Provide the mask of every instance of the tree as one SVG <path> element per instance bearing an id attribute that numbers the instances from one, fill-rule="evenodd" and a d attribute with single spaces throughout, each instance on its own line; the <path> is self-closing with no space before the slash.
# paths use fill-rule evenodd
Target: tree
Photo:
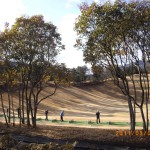
<path id="1" fill-rule="evenodd" d="M 52 23 L 48 23 L 44 21 L 43 16 L 35 16 L 29 17 L 23 16 L 16 19 L 16 21 L 12 27 L 13 28 L 8 29 L 1 34 L 1 50 L 3 55 L 3 53 L 9 57 L 9 60 L 17 63 L 17 69 L 19 73 L 18 82 L 21 83 L 20 99 L 19 106 L 21 109 L 21 119 L 24 124 L 24 117 L 26 111 L 27 121 L 28 126 L 30 126 L 30 116 L 31 118 L 33 127 L 36 127 L 36 118 L 38 106 L 42 101 L 55 93 L 57 88 L 57 85 L 55 81 L 51 82 L 50 83 L 50 79 L 53 73 L 51 68 L 53 63 L 55 62 L 55 58 L 60 50 L 64 49 L 64 45 L 61 44 L 61 40 L 60 35 L 57 31 L 57 28 Z M 49 94 L 45 97 L 41 97 L 40 94 L 45 88 L 50 88 L 52 91 L 49 90 Z M 9 49 L 3 46 L 3 40 L 8 41 L 9 43 Z M 5 58 L 2 54 L 2 59 L 5 60 L 6 56 Z M 10 37 L 8 38 L 4 38 L 4 35 Z M 10 53 L 5 53 L 8 49 Z"/>
<path id="2" fill-rule="evenodd" d="M 114 4 L 108 2 L 103 5 L 101 5 L 94 3 L 89 6 L 85 2 L 80 6 L 81 14 L 78 18 L 75 24 L 75 30 L 77 31 L 78 35 L 76 46 L 83 49 L 85 59 L 84 60 L 93 64 L 101 65 L 103 67 L 110 70 L 115 84 L 119 87 L 123 94 L 127 97 L 129 109 L 131 130 L 135 131 L 136 113 L 136 106 L 140 109 L 142 121 L 143 121 L 143 129 L 148 131 L 149 121 L 148 112 L 149 90 L 149 79 L 146 62 L 149 60 L 150 38 L 150 1 L 133 2 L 127 3 L 121 0 L 117 0 Z M 135 69 L 138 70 L 138 78 L 134 76 Z M 146 106 L 145 115 L 144 112 L 144 104 Z M 143 63 L 143 65 L 140 64 L 140 59 Z M 130 69 L 127 67 L 130 63 Z"/>
<path id="3" fill-rule="evenodd" d="M 92 65 L 92 68 L 93 76 L 95 79 L 95 81 L 98 81 L 103 80 L 104 77 L 102 75 L 104 72 L 104 68 L 100 65 Z"/>
<path id="4" fill-rule="evenodd" d="M 76 69 L 77 72 L 79 76 L 80 80 L 80 82 L 82 82 L 86 80 L 86 73 L 88 70 L 87 66 L 85 65 L 83 66 L 78 66 Z"/>
<path id="5" fill-rule="evenodd" d="M 71 79 L 70 73 L 70 69 L 68 69 L 64 63 L 60 63 L 62 64 L 56 64 L 52 67 L 54 68 L 53 74 L 53 78 L 52 76 L 53 80 L 57 80 L 56 81 L 60 86 L 60 84 L 65 85 L 70 85 Z"/>
<path id="6" fill-rule="evenodd" d="M 15 125 L 15 116 L 14 112 L 13 97 L 13 92 L 17 90 L 15 89 L 17 88 L 13 87 L 17 85 L 18 77 L 18 75 L 17 68 L 15 63 L 10 61 L 11 53 L 10 46 L 11 48 L 11 41 L 12 35 L 9 31 L 8 27 L 8 23 L 6 23 L 5 27 L 5 31 L 0 33 L 0 46 L 1 60 L 0 69 L 1 67 L 0 76 L 0 84 L 1 102 L 3 111 L 5 118 L 5 120 L 8 127 L 8 123 L 10 123 L 11 120 L 10 119 L 12 115 L 13 119 L 13 125 Z M 7 108 L 4 108 L 3 101 L 3 94 L 6 93 L 8 94 L 8 103 Z M 6 117 L 6 113 L 4 112 L 7 110 L 7 117 Z M 7 118 L 8 117 L 8 120 L 7 122 Z"/>
<path id="7" fill-rule="evenodd" d="M 85 81 L 86 79 L 86 74 L 88 70 L 88 69 L 86 65 L 82 66 L 78 66 L 77 68 L 70 69 L 69 72 L 69 76 L 70 82 L 71 80 L 74 84 L 79 83 L 79 84 Z"/>

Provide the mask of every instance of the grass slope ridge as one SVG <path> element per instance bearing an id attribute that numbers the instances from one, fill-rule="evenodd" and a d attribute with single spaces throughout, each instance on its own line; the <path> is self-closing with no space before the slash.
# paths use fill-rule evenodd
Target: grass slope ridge
<path id="1" fill-rule="evenodd" d="M 73 86 L 67 87 L 59 87 L 55 95 L 44 100 L 38 107 L 38 113 L 37 118 L 41 118 L 44 119 L 45 117 L 45 110 L 49 109 L 49 119 L 52 120 L 56 119 L 59 120 L 60 111 L 64 109 L 65 113 L 64 119 L 68 121 L 70 120 L 79 121 L 91 121 L 95 122 L 95 114 L 98 109 L 101 113 L 101 121 L 104 122 L 129 122 L 129 111 L 127 102 L 125 98 L 122 94 L 120 90 L 115 86 L 113 84 L 111 81 L 106 81 L 108 82 L 99 83 L 95 85 L 89 85 L 78 87 Z M 47 89 L 41 93 L 41 98 L 49 94 L 49 89 Z M 139 111 L 138 109 L 136 113 L 137 115 L 137 122 L 142 122 Z M 17 108 L 18 106 L 18 99 L 16 95 L 15 94 L 14 100 L 15 104 L 14 107 Z M 8 102 L 6 101 L 7 97 L 7 96 L 4 97 L 5 101 L 5 109 Z M 2 109 L 0 109 L 0 114 L 2 114 Z"/>

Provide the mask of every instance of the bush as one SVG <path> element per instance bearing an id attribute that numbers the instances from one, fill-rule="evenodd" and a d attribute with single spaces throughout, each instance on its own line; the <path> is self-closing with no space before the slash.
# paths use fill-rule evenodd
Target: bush
<path id="1" fill-rule="evenodd" d="M 92 124 L 92 121 L 90 120 L 89 119 L 88 124 Z"/>
<path id="2" fill-rule="evenodd" d="M 74 123 L 75 121 L 74 120 L 70 120 L 69 123 Z"/>
<path id="3" fill-rule="evenodd" d="M 57 119 L 53 119 L 52 122 L 57 122 Z"/>

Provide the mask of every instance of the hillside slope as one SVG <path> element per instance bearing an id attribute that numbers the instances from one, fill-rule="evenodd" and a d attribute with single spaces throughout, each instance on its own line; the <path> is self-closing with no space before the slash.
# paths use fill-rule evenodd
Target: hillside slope
<path id="1" fill-rule="evenodd" d="M 48 98 L 41 102 L 38 108 L 38 118 L 45 118 L 45 110 L 48 109 L 49 111 L 49 119 L 59 119 L 59 115 L 61 110 L 65 110 L 65 114 L 64 119 L 67 120 L 87 120 L 85 121 L 91 120 L 95 121 L 95 114 L 98 109 L 101 113 L 101 121 L 125 121 L 129 122 L 129 114 L 128 105 L 125 96 L 122 95 L 119 89 L 115 86 L 114 86 L 112 82 L 108 81 L 107 82 L 98 84 L 96 85 L 88 85 L 80 87 L 76 87 L 72 86 L 68 87 L 59 87 L 56 92 L 56 94 Z M 14 106 L 16 109 L 18 106 L 18 100 L 16 95 L 14 98 L 15 105 Z M 44 96 L 48 95 L 49 92 L 50 91 L 46 90 L 42 92 L 41 97 Z M 142 121 L 139 118 L 140 113 L 137 110 L 137 121 Z M 2 109 L 0 109 L 0 114 L 2 114 Z M 7 97 L 5 95 L 4 98 L 6 101 Z M 7 105 L 7 102 L 5 101 L 5 105 Z"/>
<path id="2" fill-rule="evenodd" d="M 129 121 L 129 114 L 127 102 L 125 98 L 125 96 L 123 96 L 118 88 L 114 86 L 111 82 L 107 82 L 100 84 L 96 85 L 92 85 L 79 87 L 72 87 L 74 86 L 68 87 L 60 87 L 57 91 L 55 95 L 44 101 L 40 104 L 39 109 L 39 115 L 42 116 L 44 115 L 44 110 L 47 109 L 49 110 L 49 118 L 56 119 L 54 118 L 59 119 L 59 114 L 61 110 L 65 110 L 65 117 L 66 119 L 83 120 L 95 120 L 95 114 L 98 109 L 101 113 L 101 120 L 104 121 Z M 42 94 L 46 95 L 46 91 Z"/>

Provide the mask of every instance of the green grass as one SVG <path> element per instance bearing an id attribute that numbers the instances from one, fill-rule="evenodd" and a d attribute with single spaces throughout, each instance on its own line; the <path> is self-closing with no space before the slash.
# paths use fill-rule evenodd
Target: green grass
<path id="1" fill-rule="evenodd" d="M 124 126 L 128 126 L 130 124 L 127 122 L 108 122 L 109 125 L 115 125 Z"/>
<path id="2" fill-rule="evenodd" d="M 97 122 L 92 121 L 88 122 L 89 121 L 82 121 L 68 120 L 70 121 L 65 120 L 61 122 L 62 121 L 58 120 L 54 119 L 55 120 L 48 120 L 48 122 L 53 123 L 68 124 L 82 125 L 86 125 L 99 126 L 103 126 L 107 125 L 114 126 L 112 125 L 119 126 L 130 126 L 130 123 L 128 122 L 102 122 L 99 124 L 95 123 Z M 142 127 L 142 122 L 138 122 L 137 121 L 136 126 Z M 42 120 L 37 120 L 40 121 Z M 44 119 L 43 121 L 45 121 Z"/>
<path id="3" fill-rule="evenodd" d="M 143 123 L 141 122 L 136 122 L 136 126 L 143 126 Z"/>
<path id="4" fill-rule="evenodd" d="M 45 121 L 41 118 L 38 118 L 35 120 L 40 121 Z"/>
<path id="5" fill-rule="evenodd" d="M 81 121 L 69 120 L 65 120 L 61 122 L 60 120 L 55 119 L 51 120 L 47 120 L 46 122 L 46 120 L 41 118 L 37 118 L 38 123 L 39 122 L 44 122 L 42 123 L 47 122 L 51 123 L 66 124 L 72 124 L 79 125 L 83 126 L 81 125 L 85 125 L 89 126 L 87 125 L 96 126 L 103 126 L 107 125 L 114 126 L 112 125 L 119 126 L 130 126 L 130 123 L 128 122 L 109 122 L 111 121 L 107 122 L 102 122 L 99 124 L 98 124 L 94 121 Z M 143 123 L 141 122 L 136 122 L 136 126 L 138 127 L 142 127 L 143 125 Z M 3 114 L 0 114 L 1 119 L 2 118 L 4 117 Z M 15 120 L 19 120 L 19 118 L 15 118 Z M 12 117 L 11 118 L 12 120 Z"/>
<path id="6" fill-rule="evenodd" d="M 4 115 L 2 114 L 0 114 L 0 117 L 4 117 Z"/>

